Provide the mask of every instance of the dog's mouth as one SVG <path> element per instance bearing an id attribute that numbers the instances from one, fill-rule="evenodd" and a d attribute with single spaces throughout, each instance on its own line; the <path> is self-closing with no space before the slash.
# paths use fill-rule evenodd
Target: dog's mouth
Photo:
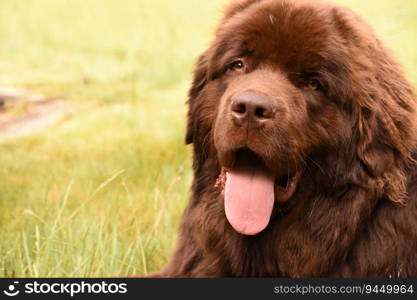
<path id="1" fill-rule="evenodd" d="M 302 173 L 296 169 L 292 171 L 288 170 L 279 174 L 274 174 L 265 164 L 261 157 L 247 148 L 242 148 L 230 155 L 232 162 L 229 167 L 223 167 L 215 185 L 225 190 L 224 191 L 225 211 L 228 221 L 237 232 L 247 235 L 254 235 L 265 229 L 269 222 L 275 202 L 282 203 L 286 202 L 294 193 Z"/>

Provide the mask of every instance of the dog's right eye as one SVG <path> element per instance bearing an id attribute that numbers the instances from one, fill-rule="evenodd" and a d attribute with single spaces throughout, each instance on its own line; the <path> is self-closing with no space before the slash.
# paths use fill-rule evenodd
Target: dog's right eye
<path id="1" fill-rule="evenodd" d="M 244 60 L 239 59 L 232 62 L 229 67 L 230 70 L 236 72 L 243 72 L 245 69 L 245 65 L 243 61 Z"/>
<path id="2" fill-rule="evenodd" d="M 302 73 L 298 73 L 297 85 L 301 88 L 305 90 L 314 91 L 321 91 L 323 90 L 323 86 L 321 82 L 317 73 L 313 72 L 306 72 Z"/>
<path id="3" fill-rule="evenodd" d="M 305 89 L 315 91 L 315 90 L 319 90 L 321 89 L 321 85 L 319 81 L 315 79 L 310 79 L 305 83 L 304 87 Z"/>

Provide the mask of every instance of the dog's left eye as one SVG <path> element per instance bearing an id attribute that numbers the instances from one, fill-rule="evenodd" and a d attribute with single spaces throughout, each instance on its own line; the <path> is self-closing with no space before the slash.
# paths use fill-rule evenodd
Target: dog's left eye
<path id="1" fill-rule="evenodd" d="M 321 89 L 321 85 L 319 81 L 315 79 L 308 79 L 305 83 L 304 87 L 305 89 L 315 91 Z"/>
<path id="2" fill-rule="evenodd" d="M 241 72 L 245 70 L 245 65 L 243 61 L 244 60 L 239 59 L 234 61 L 230 64 L 229 69 L 236 72 Z"/>

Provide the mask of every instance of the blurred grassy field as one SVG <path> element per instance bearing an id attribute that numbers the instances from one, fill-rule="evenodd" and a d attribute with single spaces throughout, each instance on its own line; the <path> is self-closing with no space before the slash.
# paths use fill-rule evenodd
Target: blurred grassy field
<path id="1" fill-rule="evenodd" d="M 188 200 L 191 177 L 191 150 L 183 145 L 185 107 L 184 103 L 195 59 L 208 43 L 225 1 L 163 0 L 1 0 L 0 5 L 0 85 L 22 87 L 52 96 L 62 96 L 77 108 L 62 121 L 40 133 L 2 143 L 0 149 L 0 276 L 129 276 L 146 274 L 163 266 L 174 247 L 179 217 Z M 417 85 L 417 0 L 387 1 L 333 0 L 353 8 L 367 19 L 404 65 L 409 79 Z"/>

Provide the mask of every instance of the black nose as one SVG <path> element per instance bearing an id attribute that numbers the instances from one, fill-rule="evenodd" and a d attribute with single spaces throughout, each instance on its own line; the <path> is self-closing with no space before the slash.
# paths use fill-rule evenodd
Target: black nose
<path id="1" fill-rule="evenodd" d="M 259 125 L 266 122 L 271 121 L 274 117 L 276 108 L 275 107 L 271 100 L 263 96 L 251 93 L 243 93 L 238 96 L 232 100 L 231 107 L 231 113 L 233 121 L 239 125 L 240 125 L 244 122 L 251 122 L 255 125 Z"/>

